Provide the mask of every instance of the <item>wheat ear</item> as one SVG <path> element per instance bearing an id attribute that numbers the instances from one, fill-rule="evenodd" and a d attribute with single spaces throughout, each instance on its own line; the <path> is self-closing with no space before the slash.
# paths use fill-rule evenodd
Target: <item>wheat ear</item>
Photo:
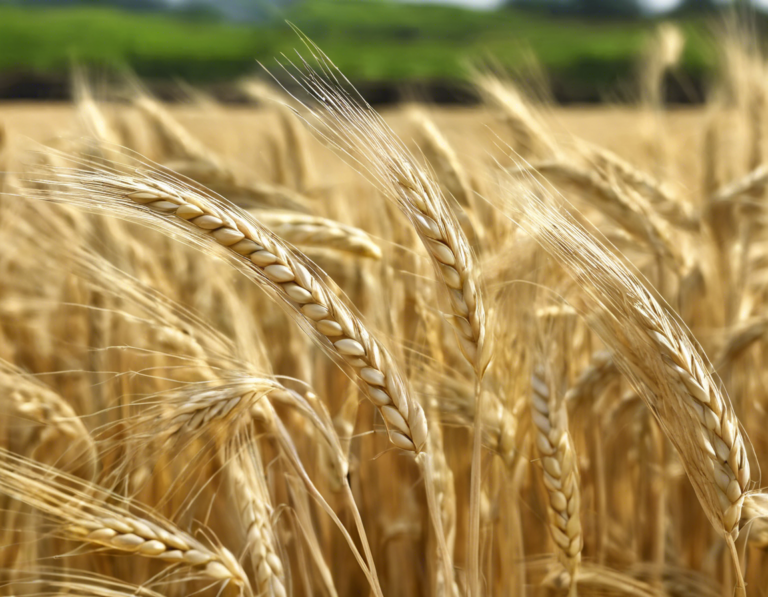
<path id="1" fill-rule="evenodd" d="M 490 346 L 486 342 L 486 318 L 478 272 L 468 241 L 435 181 L 423 170 L 387 124 L 357 93 L 356 99 L 341 88 L 336 77 L 341 75 L 318 48 L 305 40 L 327 78 L 317 74 L 305 60 L 303 71 L 298 72 L 299 82 L 322 106 L 323 112 L 312 113 L 322 122 L 329 125 L 326 139 L 363 167 L 373 181 L 389 198 L 393 199 L 412 224 L 432 260 L 437 279 L 447 294 L 451 309 L 448 319 L 456 334 L 462 353 L 481 379 L 490 359 Z"/>
<path id="2" fill-rule="evenodd" d="M 742 531 L 748 534 L 748 540 L 750 544 L 763 550 L 768 550 L 768 494 L 762 493 L 753 493 L 745 496 L 739 527 Z"/>
<path id="3" fill-rule="evenodd" d="M 728 332 L 714 360 L 714 370 L 720 370 L 743 354 L 748 348 L 765 336 L 768 331 L 768 318 L 764 317 L 758 317 L 741 322 L 733 329 Z"/>
<path id="4" fill-rule="evenodd" d="M 601 350 L 592 354 L 588 366 L 583 369 L 575 383 L 569 389 L 565 395 L 565 399 L 569 404 L 569 410 L 577 409 L 580 404 L 588 397 L 593 397 L 596 389 L 608 383 L 619 374 L 618 370 L 614 362 L 612 352 Z"/>
<path id="5" fill-rule="evenodd" d="M 647 45 L 641 71 L 641 95 L 643 103 L 649 108 L 661 109 L 664 99 L 664 74 L 680 60 L 685 43 L 685 38 L 679 28 L 669 23 L 661 23 L 656 29 L 654 34 Z"/>
<path id="6" fill-rule="evenodd" d="M 303 191 L 310 189 L 314 186 L 316 178 L 315 170 L 311 157 L 306 131 L 301 121 L 293 112 L 287 103 L 290 98 L 282 94 L 277 90 L 258 80 L 247 80 L 242 83 L 241 87 L 247 96 L 268 106 L 275 108 L 284 132 L 287 143 L 286 150 L 289 162 L 293 165 L 296 188 Z"/>
<path id="7" fill-rule="evenodd" d="M 114 131 L 111 125 L 107 120 L 94 99 L 84 71 L 80 68 L 75 68 L 73 75 L 73 84 L 75 95 L 75 100 L 79 117 L 84 127 L 90 134 L 103 141 L 110 143 L 118 143 L 120 139 L 118 134 Z"/>
<path id="8" fill-rule="evenodd" d="M 414 120 L 418 123 L 423 141 L 422 149 L 428 162 L 436 171 L 437 177 L 444 186 L 444 195 L 453 197 L 462 208 L 471 210 L 473 205 L 473 193 L 468 174 L 460 162 L 456 153 L 435 123 L 425 113 L 417 112 L 414 116 Z"/>
<path id="9" fill-rule="evenodd" d="M 515 142 L 517 152 L 525 159 L 535 156 L 551 158 L 558 153 L 556 144 L 522 94 L 513 84 L 489 73 L 477 72 L 474 77 L 474 83 L 487 103 L 495 107 L 501 114 L 502 118 L 510 128 Z"/>
<path id="10" fill-rule="evenodd" d="M 233 582 L 252 595 L 248 578 L 235 557 L 224 547 L 208 547 L 166 521 L 150 519 L 152 513 L 144 512 L 145 518 L 131 513 L 139 508 L 137 504 L 131 504 L 132 510 L 108 503 L 106 493 L 73 477 L 66 477 L 66 484 L 50 478 L 50 469 L 4 450 L 0 450 L 0 492 L 31 506 L 61 523 L 60 532 L 66 538 L 197 569 L 208 578 Z"/>
<path id="11" fill-rule="evenodd" d="M 0 359 L 0 404 L 7 401 L 10 407 L 10 412 L 5 412 L 3 416 L 18 416 L 43 426 L 39 436 L 35 438 L 35 446 L 30 455 L 39 460 L 53 455 L 57 460 L 51 463 L 64 468 L 68 472 L 79 471 L 81 476 L 90 479 L 95 474 L 98 461 L 98 453 L 92 437 L 87 429 L 70 405 L 59 395 L 6 362 Z M 63 454 L 59 448 L 64 448 Z"/>
<path id="12" fill-rule="evenodd" d="M 130 176 L 81 170 L 62 170 L 56 180 L 64 188 L 43 194 L 46 198 L 70 202 L 101 211 L 126 215 L 145 222 L 148 215 L 159 224 L 164 221 L 197 233 L 223 247 L 241 268 L 271 290 L 271 294 L 294 313 L 324 349 L 353 368 L 368 396 L 384 418 L 391 442 L 401 449 L 419 452 L 425 448 L 428 434 L 425 416 L 421 407 L 411 396 L 406 382 L 397 369 L 391 356 L 320 276 L 316 275 L 313 267 L 307 259 L 237 207 L 204 194 L 170 177 L 160 180 L 148 172 Z"/>
<path id="13" fill-rule="evenodd" d="M 541 461 L 544 484 L 548 493 L 548 512 L 550 534 L 557 547 L 558 558 L 566 570 L 565 586 L 571 596 L 576 595 L 576 578 L 580 562 L 583 541 L 580 517 L 580 486 L 574 446 L 568 431 L 567 412 L 564 401 L 558 399 L 547 383 L 545 371 L 540 367 L 533 376 L 531 384 L 531 412 L 536 431 L 536 445 Z"/>
<path id="14" fill-rule="evenodd" d="M 553 184 L 566 184 L 579 191 L 583 198 L 622 227 L 630 234 L 644 243 L 657 254 L 663 257 L 676 272 L 685 268 L 685 261 L 678 247 L 674 236 L 667 223 L 656 216 L 651 207 L 638 194 L 632 194 L 617 185 L 606 182 L 595 172 L 583 169 L 568 163 L 560 162 L 537 163 L 534 167 L 518 168 L 511 172 L 515 174 L 536 172 L 544 176 Z"/>
<path id="15" fill-rule="evenodd" d="M 715 192 L 711 200 L 713 203 L 725 203 L 742 199 L 760 192 L 768 185 L 768 166 L 764 165 L 759 165 L 744 176 L 723 186 Z"/>
<path id="16" fill-rule="evenodd" d="M 276 543 L 272 527 L 270 498 L 265 483 L 265 475 L 262 469 L 260 456 L 256 451 L 256 443 L 250 442 L 245 446 L 241 447 L 238 454 L 228 460 L 227 467 L 228 477 L 241 519 L 246 527 L 248 546 L 260 594 L 276 597 L 286 597 L 287 593 L 285 583 L 283 564 L 275 548 Z"/>
<path id="17" fill-rule="evenodd" d="M 381 249 L 367 233 L 361 229 L 329 219 L 315 216 L 293 213 L 281 213 L 269 211 L 263 211 L 254 215 L 277 235 L 286 241 L 301 248 L 310 248 L 331 249 L 373 259 L 379 259 L 383 256 Z"/>
<path id="18" fill-rule="evenodd" d="M 210 150 L 177 121 L 169 113 L 160 103 L 145 95 L 140 95 L 134 99 L 134 104 L 140 111 L 154 126 L 169 157 L 197 162 L 216 173 L 219 180 L 235 180 L 235 175 L 222 158 Z"/>
<path id="19" fill-rule="evenodd" d="M 585 150 L 587 157 L 601 171 L 605 180 L 610 183 L 610 177 L 614 176 L 646 198 L 659 215 L 674 225 L 688 230 L 695 231 L 699 229 L 699 218 L 692 208 L 678 199 L 666 188 L 664 184 L 648 173 L 635 167 L 607 149 L 588 145 Z"/>
<path id="20" fill-rule="evenodd" d="M 138 417 L 138 424 L 143 431 L 170 441 L 187 438 L 215 425 L 220 426 L 226 425 L 230 434 L 248 420 L 250 411 L 254 404 L 273 391 L 287 391 L 275 381 L 264 377 L 239 376 L 229 380 L 230 373 L 215 381 L 194 383 L 180 389 L 150 397 L 136 403 L 148 402 L 153 404 Z"/>

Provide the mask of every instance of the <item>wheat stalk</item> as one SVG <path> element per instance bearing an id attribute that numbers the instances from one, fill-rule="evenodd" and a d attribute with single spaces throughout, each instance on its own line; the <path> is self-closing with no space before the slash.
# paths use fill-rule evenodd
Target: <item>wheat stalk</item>
<path id="1" fill-rule="evenodd" d="M 14 586 L 27 586 L 31 589 L 42 584 L 47 588 L 56 589 L 50 593 L 34 592 L 38 595 L 55 595 L 72 594 L 84 596 L 103 597 L 164 597 L 161 594 L 145 586 L 141 586 L 83 571 L 78 571 L 77 577 L 64 571 L 37 566 L 25 571 L 27 576 L 15 580 Z"/>

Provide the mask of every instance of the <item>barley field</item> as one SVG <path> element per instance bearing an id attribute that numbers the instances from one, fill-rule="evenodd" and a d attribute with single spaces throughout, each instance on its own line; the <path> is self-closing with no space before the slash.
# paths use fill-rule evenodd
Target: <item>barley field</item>
<path id="1" fill-rule="evenodd" d="M 768 457 L 767 316 L 768 234 L 765 217 L 768 62 L 742 38 L 722 37 L 722 66 L 704 107 L 670 108 L 662 103 L 665 78 L 679 58 L 682 34 L 663 25 L 649 45 L 633 102 L 585 108 L 553 107 L 516 80 L 478 70 L 472 80 L 483 101 L 474 108 L 442 108 L 414 103 L 377 112 L 365 104 L 316 46 L 303 47 L 309 62 L 286 66 L 300 87 L 295 97 L 267 79 L 242 82 L 251 104 L 227 107 L 191 88 L 182 104 L 163 104 L 133 81 L 113 90 L 75 69 L 72 104 L 0 104 L 0 595 L 317 596 L 764 595 L 768 589 L 768 495 L 761 492 L 760 464 Z"/>

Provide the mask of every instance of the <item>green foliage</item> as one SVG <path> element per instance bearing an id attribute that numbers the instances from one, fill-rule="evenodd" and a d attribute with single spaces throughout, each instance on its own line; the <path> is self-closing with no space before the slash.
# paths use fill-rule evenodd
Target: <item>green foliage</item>
<path id="1" fill-rule="evenodd" d="M 556 19 L 513 9 L 478 13 L 454 7 L 394 3 L 382 0 L 321 1 L 311 0 L 290 5 L 282 16 L 293 22 L 324 50 L 351 80 L 457 79 L 463 76 L 467 62 L 491 59 L 504 66 L 514 67 L 533 51 L 547 71 L 558 78 L 595 89 L 608 89 L 632 67 L 654 22 L 646 20 L 594 21 L 583 19 Z M 271 68 L 280 52 L 292 57 L 302 43 L 282 20 L 247 25 L 227 22 L 176 18 L 166 14 L 128 12 L 90 6 L 36 9 L 0 5 L 0 72 L 14 70 L 64 74 L 73 61 L 117 67 L 128 66 L 144 77 L 180 76 L 194 82 L 228 79 L 257 70 L 256 59 Z M 705 30 L 704 21 L 689 19 L 682 26 L 694 34 L 685 57 L 697 73 L 712 65 L 714 58 L 700 32 Z"/>

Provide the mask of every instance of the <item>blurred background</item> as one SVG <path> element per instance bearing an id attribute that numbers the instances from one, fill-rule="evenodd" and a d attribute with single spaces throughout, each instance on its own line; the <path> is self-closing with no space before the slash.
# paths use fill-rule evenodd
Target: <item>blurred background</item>
<path id="1" fill-rule="evenodd" d="M 650 33 L 661 20 L 674 22 L 685 35 L 684 54 L 666 89 L 668 102 L 699 103 L 718 58 L 711 37 L 725 20 L 723 12 L 750 12 L 749 22 L 760 31 L 765 25 L 768 0 L 737 3 L 714 0 L 432 0 L 417 2 L 377 0 L 0 0 L 0 99 L 67 99 L 72 64 L 87 65 L 105 74 L 124 71 L 135 73 L 160 97 L 171 100 L 180 80 L 204 89 L 222 101 L 240 101 L 237 80 L 260 71 L 259 62 L 280 76 L 274 57 L 284 54 L 290 57 L 300 42 L 286 21 L 291 22 L 319 45 L 373 104 L 392 103 L 405 99 L 421 99 L 438 103 L 471 103 L 477 99 L 464 83 L 473 64 L 515 72 L 546 73 L 546 89 L 561 103 L 619 100 L 632 95 L 638 65 Z"/>

